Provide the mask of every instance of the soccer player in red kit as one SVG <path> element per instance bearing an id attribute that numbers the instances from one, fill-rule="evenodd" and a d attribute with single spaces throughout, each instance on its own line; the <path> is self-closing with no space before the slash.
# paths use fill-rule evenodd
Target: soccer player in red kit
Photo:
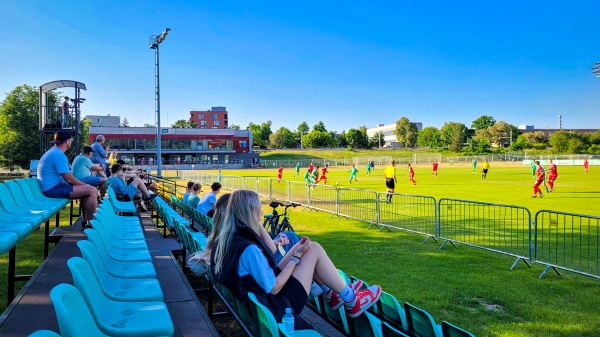
<path id="1" fill-rule="evenodd" d="M 534 194 L 531 198 L 536 198 L 539 191 L 540 197 L 541 198 L 545 197 L 544 196 L 540 188 L 539 189 L 540 184 L 544 181 L 545 176 L 544 178 L 545 173 L 542 166 L 541 166 L 539 161 L 536 161 L 537 170 L 536 171 L 536 180 L 533 186 Z"/>
<path id="2" fill-rule="evenodd" d="M 325 186 L 327 183 L 327 179 L 326 174 L 328 171 L 328 164 L 326 164 L 321 170 L 321 175 L 319 179 L 315 182 L 318 183 L 320 181 L 324 181 Z"/>
<path id="3" fill-rule="evenodd" d="M 314 168 L 314 166 L 312 162 L 311 162 L 308 168 L 308 170 L 311 174 Z"/>
<path id="4" fill-rule="evenodd" d="M 283 165 L 282 164 L 278 170 L 278 175 L 277 173 L 278 181 L 277 181 L 279 184 L 282 178 L 283 169 Z"/>
<path id="5" fill-rule="evenodd" d="M 550 188 L 548 191 L 548 192 L 552 192 L 553 190 L 554 182 L 556 179 L 558 175 L 557 173 L 557 169 L 556 164 L 553 163 L 552 160 L 549 161 L 550 165 L 548 171 L 548 177 L 547 182 Z"/>
<path id="6" fill-rule="evenodd" d="M 432 176 L 433 176 L 437 177 L 438 173 L 438 162 L 436 161 L 435 160 L 432 164 Z"/>
<path id="7" fill-rule="evenodd" d="M 412 185 L 416 185 L 416 180 L 414 180 L 414 172 L 413 168 L 412 168 L 410 163 L 408 163 L 408 170 L 409 170 L 408 174 L 409 180 L 414 184 Z"/>
<path id="8" fill-rule="evenodd" d="M 589 162 L 587 158 L 584 158 L 583 166 L 586 174 L 588 173 L 588 170 Z"/>

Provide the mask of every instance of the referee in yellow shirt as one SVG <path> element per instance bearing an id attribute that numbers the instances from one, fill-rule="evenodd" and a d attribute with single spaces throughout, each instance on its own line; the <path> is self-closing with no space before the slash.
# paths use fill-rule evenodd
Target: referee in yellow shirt
<path id="1" fill-rule="evenodd" d="M 393 160 L 392 159 L 390 166 L 387 167 L 384 171 L 384 176 L 386 179 L 386 185 L 388 193 L 387 197 L 386 198 L 386 203 L 391 203 L 391 202 L 395 187 L 395 183 L 397 182 L 395 165 L 395 161 Z"/>
<path id="2" fill-rule="evenodd" d="M 485 181 L 488 171 L 489 173 L 490 166 L 489 161 L 488 163 L 487 158 L 482 165 L 482 179 L 484 179 Z"/>

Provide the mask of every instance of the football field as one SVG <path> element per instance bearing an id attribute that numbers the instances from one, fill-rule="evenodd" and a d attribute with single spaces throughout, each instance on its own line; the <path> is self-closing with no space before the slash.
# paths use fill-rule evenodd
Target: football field
<path id="1" fill-rule="evenodd" d="M 372 284 L 378 284 L 402 303 L 409 302 L 428 311 L 438 323 L 445 320 L 462 327 L 479 336 L 600 336 L 600 318 L 597 311 L 600 294 L 600 280 L 564 271 L 561 277 L 551 271 L 542 279 L 537 279 L 545 266 L 533 264 L 531 268 L 520 262 L 514 270 L 508 270 L 514 261 L 513 257 L 461 245 L 439 249 L 441 243 L 430 240 L 423 245 L 424 236 L 404 231 L 377 231 L 361 221 L 333 218 L 329 213 L 298 208 L 290 210 L 290 220 L 299 235 L 307 235 L 324 246 L 337 267 Z M 397 193 L 415 194 L 443 198 L 451 198 L 521 206 L 528 208 L 533 216 L 538 210 L 545 209 L 599 216 L 600 212 L 597 202 L 600 195 L 600 168 L 591 167 L 589 175 L 584 174 L 582 167 L 558 167 L 558 176 L 553 193 L 546 193 L 544 198 L 531 199 L 533 180 L 529 166 L 518 164 L 498 165 L 493 162 L 486 181 L 481 179 L 480 167 L 472 174 L 470 166 L 441 163 L 438 177 L 431 177 L 431 165 L 414 165 L 416 186 L 408 180 L 406 165 L 397 166 Z M 350 167 L 330 167 L 327 184 L 385 192 L 384 167 L 376 167 L 370 176 L 363 167 L 358 167 L 358 184 L 348 182 Z M 221 170 L 224 176 L 266 177 L 276 179 L 277 168 L 246 170 Z M 302 182 L 306 167 L 300 171 L 300 177 L 294 177 L 295 169 L 286 168 L 283 173 L 283 180 Z M 264 212 L 270 210 L 265 203 Z"/>

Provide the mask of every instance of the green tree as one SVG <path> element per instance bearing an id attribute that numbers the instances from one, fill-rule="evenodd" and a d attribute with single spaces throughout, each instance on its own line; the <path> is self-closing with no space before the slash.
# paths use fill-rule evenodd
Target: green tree
<path id="1" fill-rule="evenodd" d="M 439 129 L 435 127 L 431 126 L 425 128 L 418 133 L 417 138 L 417 143 L 419 147 L 430 148 L 434 149 L 441 146 L 441 137 Z"/>
<path id="2" fill-rule="evenodd" d="M 523 138 L 530 144 L 533 146 L 535 144 L 547 144 L 547 139 L 542 131 L 537 131 L 533 132 L 529 132 L 522 134 Z M 520 134 L 519 139 L 521 136 Z"/>
<path id="3" fill-rule="evenodd" d="M 308 148 L 322 148 L 331 147 L 334 140 L 332 138 L 331 134 L 327 132 L 317 131 L 312 130 L 309 134 L 304 135 L 303 140 L 304 146 Z"/>
<path id="4" fill-rule="evenodd" d="M 281 149 L 286 148 L 295 148 L 297 143 L 296 137 L 295 133 L 284 127 L 282 127 L 270 135 L 270 148 L 279 148 Z"/>
<path id="5" fill-rule="evenodd" d="M 510 137 L 512 129 L 512 125 L 509 124 L 504 121 L 498 121 L 493 125 L 487 128 L 487 132 L 489 135 L 489 140 L 491 145 L 495 147 L 502 147 L 510 143 Z"/>
<path id="6" fill-rule="evenodd" d="M 369 147 L 372 148 L 377 148 L 381 147 L 385 145 L 385 137 L 383 132 L 381 131 L 377 131 L 369 140 Z"/>
<path id="7" fill-rule="evenodd" d="M 313 131 L 327 132 L 326 128 L 323 122 L 321 121 L 318 122 L 318 123 L 313 126 Z"/>
<path id="8" fill-rule="evenodd" d="M 260 127 L 261 133 L 261 138 L 265 144 L 268 144 L 269 142 L 270 136 L 272 133 L 271 127 L 272 123 L 271 121 L 267 121 L 267 122 L 262 123 Z"/>
<path id="9" fill-rule="evenodd" d="M 459 122 L 448 122 L 444 124 L 440 130 L 440 133 L 443 146 L 447 147 L 451 151 L 457 152 L 461 151 L 465 143 L 466 139 L 466 135 L 467 129 L 465 125 Z"/>
<path id="10" fill-rule="evenodd" d="M 415 123 L 410 122 L 410 120 L 406 117 L 401 117 L 396 123 L 395 135 L 399 143 L 403 145 L 405 148 L 414 147 L 417 142 L 418 129 Z"/>
<path id="11" fill-rule="evenodd" d="M 268 143 L 263 140 L 262 138 L 261 125 L 257 124 L 251 122 L 248 126 L 248 129 L 252 131 L 253 145 L 254 146 L 258 146 L 262 148 L 266 148 L 268 144 Z"/>
<path id="12" fill-rule="evenodd" d="M 496 123 L 495 119 L 491 116 L 487 115 L 482 115 L 472 122 L 471 129 L 477 130 L 486 129 L 492 126 Z"/>
<path id="13" fill-rule="evenodd" d="M 121 122 L 121 126 L 124 127 L 128 127 L 130 126 L 129 123 L 128 119 L 125 117 Z"/>
<path id="14" fill-rule="evenodd" d="M 589 140 L 591 144 L 596 145 L 600 145 L 600 131 L 597 131 L 589 136 Z"/>
<path id="15" fill-rule="evenodd" d="M 235 124 L 230 124 L 228 128 L 228 129 L 239 130 L 240 130 L 240 126 Z"/>
<path id="16" fill-rule="evenodd" d="M 143 127 L 156 127 L 156 124 L 153 124 L 145 123 L 144 122 Z"/>
<path id="17" fill-rule="evenodd" d="M 89 119 L 83 119 L 80 124 L 80 128 L 81 136 L 79 144 L 81 144 L 81 146 L 86 145 L 90 145 L 91 143 L 89 138 L 90 134 L 89 132 L 89 128 L 93 122 Z"/>
<path id="18" fill-rule="evenodd" d="M 197 124 L 193 122 L 192 123 L 191 116 L 188 120 L 184 119 L 180 119 L 176 121 L 172 125 L 173 128 L 193 128 L 197 127 Z"/>
<path id="19" fill-rule="evenodd" d="M 19 167 L 24 168 L 28 167 L 31 159 L 39 158 L 40 155 L 38 125 L 39 91 L 36 87 L 32 87 L 28 85 L 23 85 L 17 87 L 7 94 L 5 98 L 0 105 L 0 133 L 3 135 L 0 138 L 0 166 L 11 168 Z M 53 106 L 58 105 L 57 98 L 54 93 L 49 93 L 48 98 L 48 105 Z"/>
<path id="20" fill-rule="evenodd" d="M 338 144 L 339 146 L 344 148 L 348 146 L 347 140 L 346 137 L 346 132 L 344 129 L 340 134 L 338 138 Z"/>
<path id="21" fill-rule="evenodd" d="M 304 121 L 298 125 L 297 130 L 298 133 L 302 133 L 304 135 L 310 132 L 310 128 L 306 122 Z"/>
<path id="22" fill-rule="evenodd" d="M 564 131 L 558 131 L 551 135 L 549 141 L 550 144 L 554 153 L 565 153 L 568 151 L 570 134 L 568 132 Z"/>
<path id="23" fill-rule="evenodd" d="M 362 130 L 353 129 L 349 129 L 347 133 L 346 134 L 346 139 L 347 145 L 351 146 L 353 148 L 367 148 L 369 145 L 368 136 L 367 138 L 366 132 L 360 131 Z"/>
<path id="24" fill-rule="evenodd" d="M 521 151 L 525 149 L 528 149 L 533 148 L 533 144 L 528 141 L 526 135 L 530 134 L 528 133 L 524 133 L 526 134 L 519 135 L 516 140 L 511 144 L 510 149 L 510 150 L 515 151 Z"/>

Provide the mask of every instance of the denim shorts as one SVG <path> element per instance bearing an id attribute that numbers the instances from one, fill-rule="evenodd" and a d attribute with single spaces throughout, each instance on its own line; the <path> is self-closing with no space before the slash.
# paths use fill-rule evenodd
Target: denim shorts
<path id="1" fill-rule="evenodd" d="M 42 192 L 44 196 L 52 198 L 69 198 L 70 194 L 73 190 L 73 186 L 69 184 L 64 183 L 60 183 L 47 190 Z"/>
<path id="2" fill-rule="evenodd" d="M 89 176 L 79 179 L 80 181 L 85 183 L 86 184 L 97 187 L 99 185 L 101 178 L 102 177 L 96 176 Z"/>

